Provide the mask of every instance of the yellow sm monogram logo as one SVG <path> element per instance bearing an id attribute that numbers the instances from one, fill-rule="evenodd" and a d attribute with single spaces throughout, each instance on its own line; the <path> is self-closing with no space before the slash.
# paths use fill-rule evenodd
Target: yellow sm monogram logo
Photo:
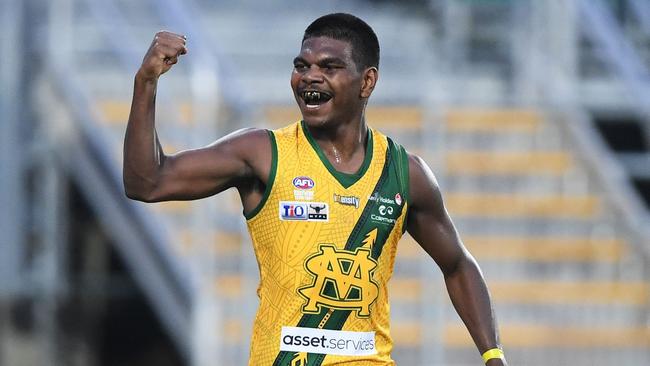
<path id="1" fill-rule="evenodd" d="M 354 251 L 339 250 L 332 244 L 320 244 L 319 252 L 307 258 L 305 265 L 306 270 L 313 276 L 312 284 L 298 289 L 298 293 L 307 301 L 303 308 L 304 313 L 319 313 L 322 306 L 343 310 L 357 310 L 357 317 L 370 317 L 370 306 L 376 299 L 378 295 L 378 286 L 372 276 L 378 263 L 371 257 L 369 248 L 358 248 Z"/>

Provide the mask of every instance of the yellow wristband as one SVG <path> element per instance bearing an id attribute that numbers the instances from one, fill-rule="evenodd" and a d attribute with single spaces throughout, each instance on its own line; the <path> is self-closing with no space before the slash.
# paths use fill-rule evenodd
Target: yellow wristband
<path id="1" fill-rule="evenodd" d="M 504 360 L 504 353 L 501 349 L 497 348 L 492 348 L 483 353 L 482 356 L 484 363 L 486 363 L 491 359 L 496 359 L 496 358 Z"/>

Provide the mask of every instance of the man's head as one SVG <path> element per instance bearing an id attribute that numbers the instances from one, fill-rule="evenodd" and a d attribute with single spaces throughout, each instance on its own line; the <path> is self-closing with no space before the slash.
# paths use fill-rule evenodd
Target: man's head
<path id="1" fill-rule="evenodd" d="M 362 119 L 367 101 L 373 91 L 378 79 L 379 47 L 377 38 L 371 27 L 358 18 L 348 14 L 331 14 L 319 18 L 307 27 L 302 41 L 300 53 L 294 60 L 294 67 L 291 78 L 291 85 L 305 122 L 310 126 L 330 126 L 349 123 L 356 123 Z"/>
<path id="2" fill-rule="evenodd" d="M 302 42 L 310 38 L 317 37 L 327 37 L 341 41 L 347 42 L 351 45 L 352 51 L 352 57 L 359 71 L 369 67 L 374 67 L 379 68 L 380 50 L 378 39 L 372 28 L 362 20 L 354 15 L 342 13 L 335 13 L 322 16 L 311 23 L 305 30 Z"/>

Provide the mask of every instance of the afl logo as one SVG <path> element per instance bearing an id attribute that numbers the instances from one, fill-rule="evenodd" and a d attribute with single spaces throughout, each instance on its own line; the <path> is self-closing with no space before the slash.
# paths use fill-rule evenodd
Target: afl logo
<path id="1" fill-rule="evenodd" d="M 315 185 L 315 182 L 310 178 L 305 176 L 301 176 L 293 179 L 293 184 L 296 188 L 304 190 L 312 189 Z"/>

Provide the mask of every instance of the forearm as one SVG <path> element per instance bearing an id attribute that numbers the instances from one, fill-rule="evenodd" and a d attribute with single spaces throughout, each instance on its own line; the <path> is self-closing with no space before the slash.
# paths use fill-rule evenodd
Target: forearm
<path id="1" fill-rule="evenodd" d="M 128 197 L 146 200 L 147 195 L 155 188 L 164 157 L 162 150 L 159 144 L 155 128 L 155 103 L 157 83 L 157 79 L 144 78 L 138 74 L 135 78 L 133 99 L 124 141 L 124 155 L 123 170 L 125 190 Z"/>
<path id="2" fill-rule="evenodd" d="M 465 324 L 478 349 L 481 354 L 490 349 L 500 346 L 498 336 L 498 332 L 489 294 L 487 287 L 478 266 L 472 257 L 468 255 L 466 258 L 460 261 L 457 268 L 451 273 L 444 276 L 449 295 L 457 312 Z M 497 359 L 493 359 L 487 363 L 488 366 L 506 364 Z"/>

